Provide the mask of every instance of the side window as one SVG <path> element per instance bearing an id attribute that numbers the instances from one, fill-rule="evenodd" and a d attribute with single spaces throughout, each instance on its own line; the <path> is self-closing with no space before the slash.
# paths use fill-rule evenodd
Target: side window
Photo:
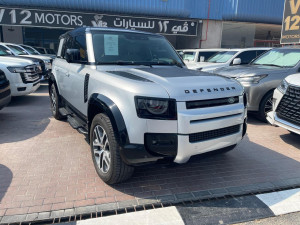
<path id="1" fill-rule="evenodd" d="M 86 39 L 85 35 L 79 35 L 74 38 L 73 47 L 75 49 L 79 49 L 80 53 L 80 61 L 85 62 L 89 61 L 88 60 L 87 56 L 87 52 Z"/>
<path id="2" fill-rule="evenodd" d="M 240 58 L 241 60 L 241 64 L 249 64 L 255 57 L 256 59 L 256 51 L 254 50 L 252 51 L 246 51 L 239 54 L 236 58 Z"/>

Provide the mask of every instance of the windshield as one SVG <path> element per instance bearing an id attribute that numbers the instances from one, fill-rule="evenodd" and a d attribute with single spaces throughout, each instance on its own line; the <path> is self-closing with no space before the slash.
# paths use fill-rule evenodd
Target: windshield
<path id="1" fill-rule="evenodd" d="M 197 52 L 183 52 L 182 58 L 184 59 L 182 60 L 193 61 L 194 61 L 196 53 Z"/>
<path id="2" fill-rule="evenodd" d="M 254 61 L 253 60 L 252 64 L 257 65 L 267 65 L 281 67 L 294 67 L 300 60 L 300 49 L 274 49 L 272 50 L 267 52 Z"/>
<path id="3" fill-rule="evenodd" d="M 22 45 L 23 48 L 28 52 L 30 53 L 28 54 L 35 55 L 39 55 L 38 51 L 37 51 L 34 49 L 30 47 Z"/>
<path id="4" fill-rule="evenodd" d="M 20 47 L 12 45 L 6 45 L 17 55 L 28 55 L 28 53 L 25 53 L 27 52 Z"/>
<path id="5" fill-rule="evenodd" d="M 97 31 L 93 33 L 93 43 L 95 58 L 97 64 L 108 64 L 131 65 L 174 65 L 182 67 L 183 64 L 180 58 L 176 52 L 165 38 L 160 36 L 148 34 L 144 34 L 125 32 L 120 32 L 114 31 L 110 32 L 106 31 Z"/>
<path id="6" fill-rule="evenodd" d="M 9 50 L 3 46 L 0 46 L 0 56 L 10 56 L 11 54 Z"/>
<path id="7" fill-rule="evenodd" d="M 207 60 L 207 62 L 214 63 L 225 63 L 229 61 L 237 52 L 238 51 L 227 51 L 223 52 L 220 52 L 211 57 Z"/>

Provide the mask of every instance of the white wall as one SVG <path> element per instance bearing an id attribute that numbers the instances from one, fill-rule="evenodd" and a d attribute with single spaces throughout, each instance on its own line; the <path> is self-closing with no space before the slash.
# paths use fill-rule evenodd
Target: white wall
<path id="1" fill-rule="evenodd" d="M 2 26 L 3 34 L 3 42 L 7 42 L 11 43 L 22 44 L 23 42 L 23 38 L 22 27 L 18 26 Z"/>
<path id="2" fill-rule="evenodd" d="M 202 48 L 217 48 L 221 47 L 222 33 L 222 21 L 210 20 L 209 19 L 208 28 L 207 30 L 207 20 L 203 20 L 202 36 L 201 47 Z M 205 42 L 206 36 L 206 30 L 207 32 L 207 39 Z"/>

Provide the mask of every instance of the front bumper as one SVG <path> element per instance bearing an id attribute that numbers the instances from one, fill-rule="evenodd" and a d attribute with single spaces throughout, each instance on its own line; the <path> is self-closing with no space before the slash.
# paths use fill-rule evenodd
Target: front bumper
<path id="1" fill-rule="evenodd" d="M 40 80 L 39 80 L 34 83 L 30 83 L 26 84 L 22 83 L 11 83 L 11 95 L 14 96 L 21 96 L 29 94 L 35 92 L 40 86 Z"/>
<path id="2" fill-rule="evenodd" d="M 270 124 L 274 126 L 279 126 L 288 130 L 292 132 L 296 133 L 300 135 L 300 126 L 295 125 L 291 123 L 281 119 L 277 116 L 276 112 L 272 111 L 267 114 L 267 119 Z"/>

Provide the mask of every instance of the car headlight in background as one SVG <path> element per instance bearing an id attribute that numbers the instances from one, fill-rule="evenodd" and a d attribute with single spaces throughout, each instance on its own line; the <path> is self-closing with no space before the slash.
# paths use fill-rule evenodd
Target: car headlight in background
<path id="1" fill-rule="evenodd" d="M 238 77 L 237 79 L 240 83 L 249 84 L 258 84 L 260 80 L 261 80 L 268 76 L 267 74 L 262 74 L 264 75 L 255 75 L 253 76 L 251 75 Z"/>
<path id="2" fill-rule="evenodd" d="M 32 68 L 20 67 L 7 67 L 8 70 L 12 73 L 23 73 L 32 72 Z"/>
<path id="3" fill-rule="evenodd" d="M 139 118 L 152 119 L 174 120 L 178 119 L 177 118 L 176 105 L 176 101 L 173 99 L 152 98 L 150 97 L 135 97 L 136 108 L 137 110 L 137 114 Z"/>
<path id="4" fill-rule="evenodd" d="M 282 94 L 285 94 L 287 90 L 289 85 L 287 81 L 284 79 L 277 88 Z"/>

